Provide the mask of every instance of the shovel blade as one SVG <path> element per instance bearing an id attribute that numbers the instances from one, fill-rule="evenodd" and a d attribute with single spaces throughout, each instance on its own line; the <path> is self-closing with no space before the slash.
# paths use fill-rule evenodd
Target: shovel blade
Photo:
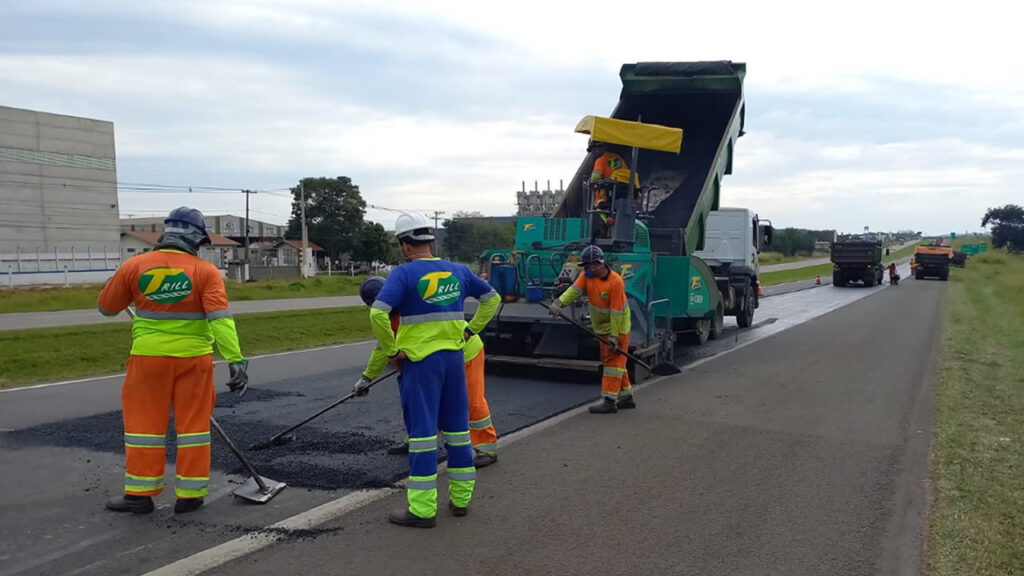
<path id="1" fill-rule="evenodd" d="M 671 363 L 664 362 L 656 365 L 652 368 L 651 372 L 656 375 L 661 376 L 665 376 L 679 374 L 683 371 Z"/>
<path id="2" fill-rule="evenodd" d="M 240 487 L 233 491 L 233 495 L 256 503 L 263 504 L 268 502 L 282 490 L 286 487 L 285 483 L 275 481 L 264 477 L 260 477 L 268 489 L 264 493 L 258 484 L 251 476 Z"/>

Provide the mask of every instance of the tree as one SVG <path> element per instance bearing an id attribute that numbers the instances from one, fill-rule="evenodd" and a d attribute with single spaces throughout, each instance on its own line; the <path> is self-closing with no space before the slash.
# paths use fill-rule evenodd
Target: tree
<path id="1" fill-rule="evenodd" d="M 995 248 L 1005 248 L 1010 252 L 1024 251 L 1024 208 L 1018 205 L 1008 204 L 1001 207 L 988 209 L 981 222 L 983 227 L 991 224 L 992 242 Z"/>
<path id="2" fill-rule="evenodd" d="M 305 189 L 307 231 L 309 239 L 325 248 L 331 260 L 339 259 L 342 254 L 353 252 L 363 227 L 366 204 L 361 195 L 359 189 L 348 177 L 340 176 L 336 178 L 313 177 L 303 178 L 301 182 Z M 301 239 L 301 194 L 300 187 L 296 186 L 290 190 L 293 195 L 292 216 L 289 222 L 286 237 L 290 239 Z"/>
<path id="3" fill-rule="evenodd" d="M 808 230 L 793 228 L 783 228 L 774 232 L 771 246 L 771 250 L 775 252 L 780 252 L 788 256 L 792 256 L 799 252 L 805 252 L 809 254 L 813 252 L 816 239 L 819 234 L 815 232 Z"/>
<path id="4" fill-rule="evenodd" d="M 373 222 L 364 222 L 355 244 L 352 254 L 353 259 L 363 262 L 381 262 L 387 264 L 398 264 L 400 254 L 393 237 L 381 224 Z"/>
<path id="5" fill-rule="evenodd" d="M 515 224 L 511 222 L 504 222 L 485 217 L 476 212 L 456 212 L 452 218 L 444 222 L 445 228 L 444 247 L 446 256 L 452 260 L 468 263 L 475 263 L 484 250 L 492 248 L 510 248 L 514 247 L 515 229 Z"/>

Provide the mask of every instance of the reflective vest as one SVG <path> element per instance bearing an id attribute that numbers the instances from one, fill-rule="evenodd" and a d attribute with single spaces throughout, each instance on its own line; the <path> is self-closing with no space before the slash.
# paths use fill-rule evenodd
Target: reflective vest
<path id="1" fill-rule="evenodd" d="M 135 306 L 135 317 L 133 321 L 131 354 L 146 356 L 193 357 L 212 354 L 214 341 L 223 357 L 230 362 L 243 361 L 233 320 L 220 271 L 210 263 L 190 254 L 175 250 L 161 249 L 133 257 L 124 262 L 101 292 L 98 302 L 99 312 L 109 316 L 116 315 L 130 305 Z"/>

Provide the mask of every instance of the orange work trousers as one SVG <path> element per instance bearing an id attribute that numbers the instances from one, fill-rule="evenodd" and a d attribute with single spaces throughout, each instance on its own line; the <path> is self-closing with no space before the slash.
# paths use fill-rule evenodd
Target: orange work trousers
<path id="1" fill-rule="evenodd" d="M 602 390 L 602 396 L 613 400 L 631 398 L 633 394 L 627 370 L 627 357 L 601 341 L 601 358 L 603 367 Z M 618 341 L 619 349 L 628 350 L 629 334 L 621 334 Z"/>
<path id="2" fill-rule="evenodd" d="M 126 461 L 125 494 L 149 497 L 162 492 L 166 457 L 165 438 L 171 411 L 173 406 L 177 445 L 176 476 L 175 492 L 178 498 L 200 498 L 207 494 L 211 461 L 210 442 L 210 420 L 215 402 L 212 355 L 187 358 L 132 355 L 129 361 L 127 373 L 122 390 Z"/>
<path id="3" fill-rule="evenodd" d="M 479 451 L 492 454 L 496 454 L 497 435 L 492 423 L 491 417 L 485 395 L 485 388 L 484 367 L 485 355 L 482 349 L 476 356 L 465 364 L 466 370 L 466 377 L 469 405 L 470 435 L 472 446 Z"/>

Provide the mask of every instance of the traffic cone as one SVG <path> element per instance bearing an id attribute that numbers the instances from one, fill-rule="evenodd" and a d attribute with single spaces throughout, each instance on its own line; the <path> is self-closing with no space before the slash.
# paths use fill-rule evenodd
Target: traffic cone
<path id="1" fill-rule="evenodd" d="M 762 286 L 761 285 L 760 281 L 758 281 L 758 296 L 760 297 L 764 295 Z"/>
<path id="2" fill-rule="evenodd" d="M 818 274 L 817 276 L 816 274 L 815 284 L 816 286 L 820 286 L 821 284 L 820 274 Z"/>

